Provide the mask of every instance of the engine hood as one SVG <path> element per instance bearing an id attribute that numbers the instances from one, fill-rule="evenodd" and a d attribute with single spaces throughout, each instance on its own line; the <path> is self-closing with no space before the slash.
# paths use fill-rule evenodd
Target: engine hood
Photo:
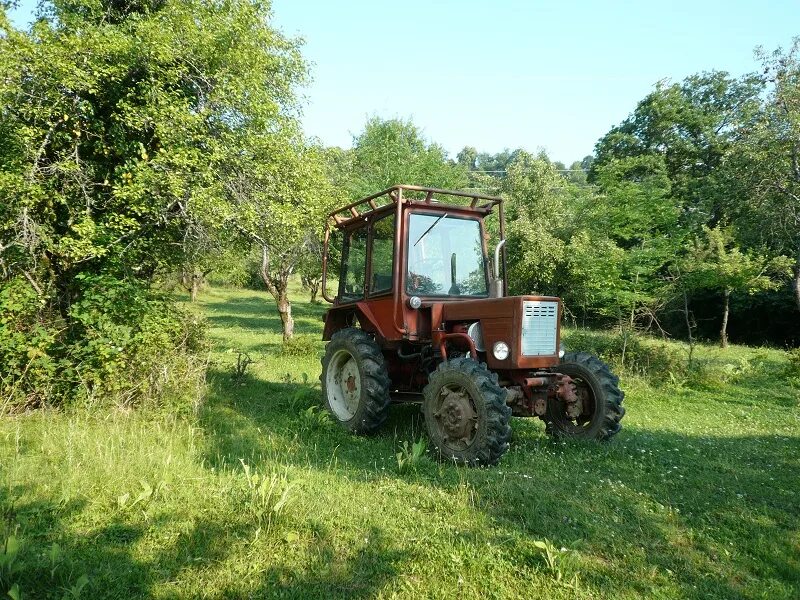
<path id="1" fill-rule="evenodd" d="M 516 296 L 512 297 L 479 299 L 442 303 L 442 325 L 447 330 L 460 323 L 479 322 L 484 346 L 486 351 L 484 359 L 491 369 L 532 369 L 552 367 L 559 364 L 558 354 L 559 350 L 561 306 L 559 298 L 543 296 Z M 509 357 L 501 361 L 496 359 L 492 352 L 494 344 L 502 341 L 510 347 Z"/>

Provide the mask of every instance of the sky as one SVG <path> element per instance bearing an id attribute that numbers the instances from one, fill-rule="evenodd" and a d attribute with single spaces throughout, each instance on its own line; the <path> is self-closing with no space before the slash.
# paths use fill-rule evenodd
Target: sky
<path id="1" fill-rule="evenodd" d="M 792 37 L 800 34 L 800 0 L 589 1 L 487 0 L 272 0 L 273 23 L 287 35 L 304 38 L 303 54 L 310 63 L 312 82 L 302 90 L 304 131 L 327 145 L 349 147 L 369 116 L 411 118 L 430 140 L 443 145 L 453 157 L 466 144 L 491 153 L 520 147 L 532 151 L 544 149 L 552 159 L 570 163 L 592 152 L 596 141 L 633 111 L 637 103 L 662 79 L 680 80 L 700 71 L 723 70 L 737 76 L 758 69 L 753 54 L 756 45 L 770 50 L 791 45 Z M 17 25 L 29 22 L 36 0 L 23 0 L 14 15 Z"/>

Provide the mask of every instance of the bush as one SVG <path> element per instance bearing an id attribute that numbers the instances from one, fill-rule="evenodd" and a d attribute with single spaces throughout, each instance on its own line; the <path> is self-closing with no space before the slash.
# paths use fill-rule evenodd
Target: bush
<path id="1" fill-rule="evenodd" d="M 171 404 L 189 398 L 196 402 L 202 393 L 206 348 L 203 322 L 196 317 L 178 308 L 166 298 L 149 290 L 140 282 L 82 274 L 75 277 L 75 301 L 61 314 L 54 314 L 52 298 L 43 298 L 24 280 L 14 279 L 0 291 L 0 370 L 4 375 L 0 380 L 1 408 L 15 410 L 80 401 L 87 402 L 111 402 L 118 405 L 131 406 L 150 401 Z"/>
<path id="2" fill-rule="evenodd" d="M 788 363 L 785 370 L 785 376 L 791 378 L 800 378 L 800 348 L 795 348 L 787 352 Z"/>
<path id="3" fill-rule="evenodd" d="M 678 350 L 670 347 L 666 344 L 649 339 L 634 332 L 579 330 L 563 330 L 564 342 L 569 349 L 575 351 L 584 351 L 594 354 L 609 364 L 615 372 L 633 374 L 647 378 L 654 382 L 669 381 L 685 376 L 687 371 L 686 357 Z"/>
<path id="4" fill-rule="evenodd" d="M 48 307 L 46 302 L 40 299 L 30 283 L 20 276 L 4 283 L 0 291 L 0 391 L 2 395 L 0 410 L 13 401 L 21 409 L 39 406 L 58 391 L 53 389 L 53 378 L 65 366 L 58 356 L 58 332 L 64 329 L 63 320 Z"/>
<path id="5" fill-rule="evenodd" d="M 296 335 L 293 337 L 284 341 L 280 351 L 281 356 L 294 357 L 310 357 L 315 356 L 318 352 L 318 341 L 315 337 L 307 335 Z"/>

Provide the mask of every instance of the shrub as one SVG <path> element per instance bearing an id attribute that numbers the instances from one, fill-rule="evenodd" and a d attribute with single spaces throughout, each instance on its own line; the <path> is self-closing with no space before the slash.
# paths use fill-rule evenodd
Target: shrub
<path id="1" fill-rule="evenodd" d="M 785 373 L 786 377 L 795 378 L 800 378 L 800 348 L 795 348 L 787 352 L 788 363 L 785 369 Z"/>
<path id="2" fill-rule="evenodd" d="M 318 341 L 315 337 L 308 335 L 297 335 L 284 341 L 280 351 L 280 355 L 291 357 L 310 357 L 315 356 L 318 352 Z"/>
<path id="3" fill-rule="evenodd" d="M 580 329 L 578 330 L 564 330 L 563 335 L 566 346 L 573 351 L 584 351 L 594 354 L 609 364 L 617 373 L 628 373 L 644 377 L 654 381 L 668 381 L 685 376 L 687 369 L 685 356 L 678 350 L 670 347 L 666 344 L 649 339 L 634 332 L 602 331 Z"/>
<path id="4" fill-rule="evenodd" d="M 170 404 L 190 398 L 196 402 L 202 393 L 206 348 L 203 322 L 196 317 L 174 305 L 169 299 L 151 291 L 140 282 L 80 274 L 75 279 L 75 300 L 62 314 L 54 314 L 46 308 L 52 305 L 25 281 L 13 280 L 0 293 L 0 371 L 4 374 L 0 382 L 0 392 L 4 408 L 14 410 L 79 401 L 95 403 L 99 401 L 131 406 L 147 401 Z"/>

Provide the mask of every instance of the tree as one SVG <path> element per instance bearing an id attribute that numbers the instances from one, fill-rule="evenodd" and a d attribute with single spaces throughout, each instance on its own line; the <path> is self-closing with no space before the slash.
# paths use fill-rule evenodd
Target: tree
<path id="1" fill-rule="evenodd" d="M 597 183 L 598 169 L 614 159 L 653 156 L 662 157 L 674 196 L 681 201 L 681 218 L 683 226 L 696 233 L 703 224 L 713 225 L 726 216 L 726 209 L 730 200 L 727 190 L 720 183 L 721 167 L 725 156 L 737 139 L 741 127 L 758 109 L 763 83 L 755 75 L 734 79 L 722 71 L 692 75 L 679 84 L 663 81 L 638 104 L 632 115 L 611 130 L 596 145 L 596 157 L 589 174 L 590 181 Z"/>
<path id="2" fill-rule="evenodd" d="M 427 141 L 420 130 L 410 120 L 394 119 L 384 120 L 374 117 L 368 120 L 363 131 L 353 139 L 353 175 L 350 187 L 350 197 L 360 198 L 400 183 L 452 189 L 464 187 L 468 182 L 467 172 L 465 168 L 448 160 L 446 151 L 439 145 Z"/>
<path id="3" fill-rule="evenodd" d="M 474 171 L 477 167 L 478 151 L 473 147 L 469 146 L 465 146 L 457 155 L 457 163 L 461 166 L 469 171 Z"/>
<path id="4" fill-rule="evenodd" d="M 645 317 L 650 324 L 655 318 L 657 310 L 663 300 L 663 281 L 661 277 L 670 261 L 674 259 L 683 241 L 678 219 L 680 210 L 674 197 L 663 156 L 645 155 L 636 157 L 612 159 L 597 168 L 595 177 L 603 193 L 595 196 L 582 213 L 583 228 L 590 232 L 590 239 L 600 248 L 617 257 L 617 275 L 605 284 L 610 287 L 602 297 L 612 302 L 599 306 L 601 314 L 610 315 L 615 312 L 619 323 L 627 329 L 633 329 L 638 317 Z M 589 262 L 602 261 L 606 258 L 585 253 L 583 255 Z"/>
<path id="5" fill-rule="evenodd" d="M 762 64 L 762 78 L 769 92 L 762 108 L 746 125 L 740 141 L 728 156 L 727 169 L 731 188 L 737 190 L 736 220 L 743 225 L 739 228 L 750 245 L 768 247 L 775 255 L 784 253 L 794 257 L 793 274 L 793 292 L 796 305 L 800 312 L 800 38 L 796 38 L 788 52 L 778 50 L 771 54 L 758 51 Z"/>
<path id="6" fill-rule="evenodd" d="M 289 295 L 289 279 L 304 259 L 306 253 L 317 246 L 325 210 L 330 207 L 332 195 L 321 150 L 305 144 L 298 133 L 284 138 L 264 138 L 250 147 L 250 153 L 236 166 L 228 184 L 228 197 L 231 204 L 226 225 L 234 227 L 258 248 L 261 257 L 259 274 L 266 288 L 275 300 L 281 320 L 284 341 L 294 335 L 294 323 Z"/>
<path id="7" fill-rule="evenodd" d="M 226 220 L 229 177 L 259 139 L 287 138 L 280 133 L 295 123 L 294 88 L 304 80 L 305 70 L 295 41 L 288 40 L 270 26 L 268 7 L 255 1 L 172 0 L 119 2 L 110 0 L 55 0 L 43 3 L 40 18 L 27 33 L 12 28 L 3 4 L 0 8 L 0 265 L 2 283 L 26 281 L 37 297 L 37 312 L 26 318 L 54 332 L 54 342 L 42 351 L 77 367 L 91 363 L 84 354 L 100 347 L 91 336 L 106 339 L 110 334 L 86 326 L 88 318 L 116 323 L 118 333 L 144 326 L 151 283 L 161 274 L 178 270 Z M 146 307 L 133 315 L 133 306 Z"/>
<path id="8" fill-rule="evenodd" d="M 536 156 L 520 150 L 515 159 L 508 167 L 506 176 L 502 183 L 502 191 L 507 200 L 508 242 L 507 255 L 510 259 L 508 265 L 508 277 L 512 293 L 530 293 L 551 288 L 558 265 L 564 260 L 566 244 L 562 233 L 569 220 L 568 211 L 562 191 L 565 183 L 553 166 L 543 155 Z"/>
<path id="9" fill-rule="evenodd" d="M 682 263 L 682 271 L 690 289 L 705 289 L 719 291 L 723 294 L 723 309 L 720 333 L 720 342 L 723 349 L 728 347 L 728 324 L 731 296 L 736 293 L 754 294 L 760 291 L 775 289 L 780 285 L 781 279 L 787 276 L 792 263 L 791 259 L 783 256 L 771 258 L 767 256 L 750 252 L 744 253 L 735 245 L 733 233 L 730 228 L 719 227 L 713 228 L 703 227 L 703 235 L 696 238 L 690 251 Z"/>

